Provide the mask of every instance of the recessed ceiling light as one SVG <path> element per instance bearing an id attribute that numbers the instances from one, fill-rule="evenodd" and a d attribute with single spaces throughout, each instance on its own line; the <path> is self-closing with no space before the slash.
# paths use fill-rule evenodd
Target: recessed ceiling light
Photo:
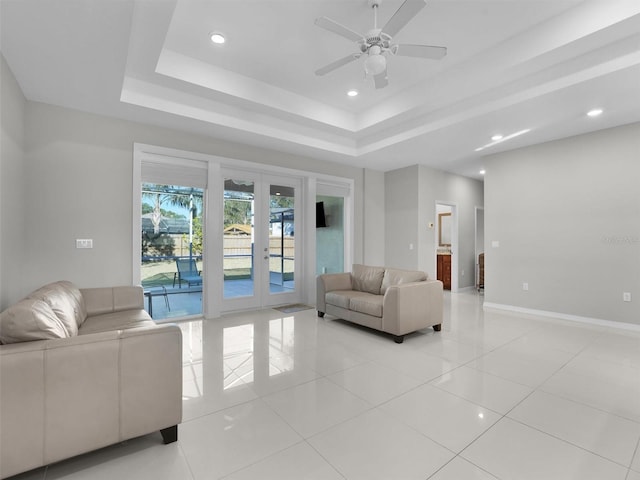
<path id="1" fill-rule="evenodd" d="M 604 110 L 600 109 L 593 109 L 586 113 L 590 117 L 596 117 L 602 114 Z"/>
<path id="2" fill-rule="evenodd" d="M 484 170 L 480 170 L 479 173 L 481 175 L 485 175 L 486 171 L 483 169 Z"/>
<path id="3" fill-rule="evenodd" d="M 497 141 L 502 139 L 503 137 L 503 135 L 497 134 L 498 135 L 493 135 L 491 138 L 492 141 Z"/>
<path id="4" fill-rule="evenodd" d="M 213 43 L 218 44 L 224 44 L 225 42 L 225 36 L 220 33 L 215 32 L 210 34 L 210 38 Z"/>
<path id="5" fill-rule="evenodd" d="M 357 96 L 359 94 L 358 90 L 352 89 L 353 90 L 349 90 L 347 93 L 348 96 L 353 97 Z"/>

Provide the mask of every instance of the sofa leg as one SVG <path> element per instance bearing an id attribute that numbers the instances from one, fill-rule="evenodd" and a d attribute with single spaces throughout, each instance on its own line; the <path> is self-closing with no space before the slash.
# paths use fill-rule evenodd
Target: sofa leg
<path id="1" fill-rule="evenodd" d="M 317 311 L 317 316 L 321 318 L 324 317 L 325 313 L 326 312 Z"/>
<path id="2" fill-rule="evenodd" d="M 433 326 L 434 331 L 438 332 L 441 331 L 441 326 L 443 325 L 439 324 L 438 324 Z"/>
<path id="3" fill-rule="evenodd" d="M 398 335 L 400 336 L 394 335 L 394 339 L 395 343 L 399 344 L 403 343 L 404 339 L 404 335 Z"/>
<path id="4" fill-rule="evenodd" d="M 179 426 L 175 425 L 171 427 L 170 427 L 160 430 L 160 432 L 162 435 L 164 444 L 169 444 L 177 441 L 178 437 L 178 427 Z"/>

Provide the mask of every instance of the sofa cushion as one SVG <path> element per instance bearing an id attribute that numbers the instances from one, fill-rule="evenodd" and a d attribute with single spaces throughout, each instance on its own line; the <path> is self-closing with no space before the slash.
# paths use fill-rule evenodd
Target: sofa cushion
<path id="1" fill-rule="evenodd" d="M 380 290 L 385 270 L 385 267 L 374 267 L 356 264 L 354 264 L 352 269 L 353 289 L 358 291 L 371 293 L 376 295 L 380 294 Z"/>
<path id="2" fill-rule="evenodd" d="M 67 332 L 68 336 L 75 336 L 78 332 L 78 326 L 82 324 L 86 318 L 86 310 L 83 297 L 78 288 L 70 282 L 66 281 L 59 281 L 44 286 L 29 294 L 27 298 L 39 299 L 48 304 L 62 323 Z"/>
<path id="3" fill-rule="evenodd" d="M 0 314 L 0 343 L 6 344 L 47 339 L 61 338 L 65 338 L 69 336 L 64 326 L 49 304 L 39 299 L 31 298 L 27 298 L 11 306 Z"/>
<path id="4" fill-rule="evenodd" d="M 361 292 L 352 290 L 344 290 L 340 291 L 333 291 L 326 293 L 325 298 L 325 303 L 346 309 L 350 309 L 350 302 L 352 298 L 369 295 L 365 292 Z"/>
<path id="5" fill-rule="evenodd" d="M 367 294 L 362 296 L 352 297 L 350 300 L 349 310 L 377 317 L 381 318 L 383 315 L 383 303 L 384 297 L 380 295 Z"/>
<path id="6" fill-rule="evenodd" d="M 154 326 L 155 323 L 144 309 L 138 310 L 130 310 L 114 312 L 98 315 L 88 317 L 79 330 L 79 335 L 117 330 L 122 330 L 146 326 Z"/>
<path id="7" fill-rule="evenodd" d="M 427 280 L 427 276 L 424 272 L 420 271 L 404 270 L 388 268 L 385 272 L 382 282 L 381 290 L 381 294 L 384 295 L 388 287 L 401 284 Z"/>

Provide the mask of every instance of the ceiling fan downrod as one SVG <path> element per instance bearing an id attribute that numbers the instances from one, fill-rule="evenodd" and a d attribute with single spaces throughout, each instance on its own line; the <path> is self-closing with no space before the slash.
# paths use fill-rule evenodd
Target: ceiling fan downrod
<path id="1" fill-rule="evenodd" d="M 369 0 L 369 6 L 373 9 L 374 13 L 374 29 L 378 29 L 377 18 L 377 16 L 378 8 L 381 2 L 381 0 Z"/>

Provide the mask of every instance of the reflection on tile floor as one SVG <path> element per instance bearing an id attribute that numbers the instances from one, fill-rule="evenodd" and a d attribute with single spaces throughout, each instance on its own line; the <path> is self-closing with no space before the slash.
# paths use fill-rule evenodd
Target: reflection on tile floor
<path id="1" fill-rule="evenodd" d="M 350 325 L 331 317 L 317 318 L 313 309 L 285 315 L 273 309 L 230 315 L 217 319 L 181 323 L 184 352 L 183 420 L 177 444 L 162 446 L 159 434 L 149 435 L 21 475 L 15 479 L 165 479 L 170 480 L 257 479 L 370 480 L 381 479 L 452 480 L 575 479 L 640 480 L 640 334 L 501 312 L 483 312 L 482 297 L 474 293 L 446 294 L 445 322 L 440 333 L 428 329 L 409 336 L 401 346 L 378 333 Z"/>

